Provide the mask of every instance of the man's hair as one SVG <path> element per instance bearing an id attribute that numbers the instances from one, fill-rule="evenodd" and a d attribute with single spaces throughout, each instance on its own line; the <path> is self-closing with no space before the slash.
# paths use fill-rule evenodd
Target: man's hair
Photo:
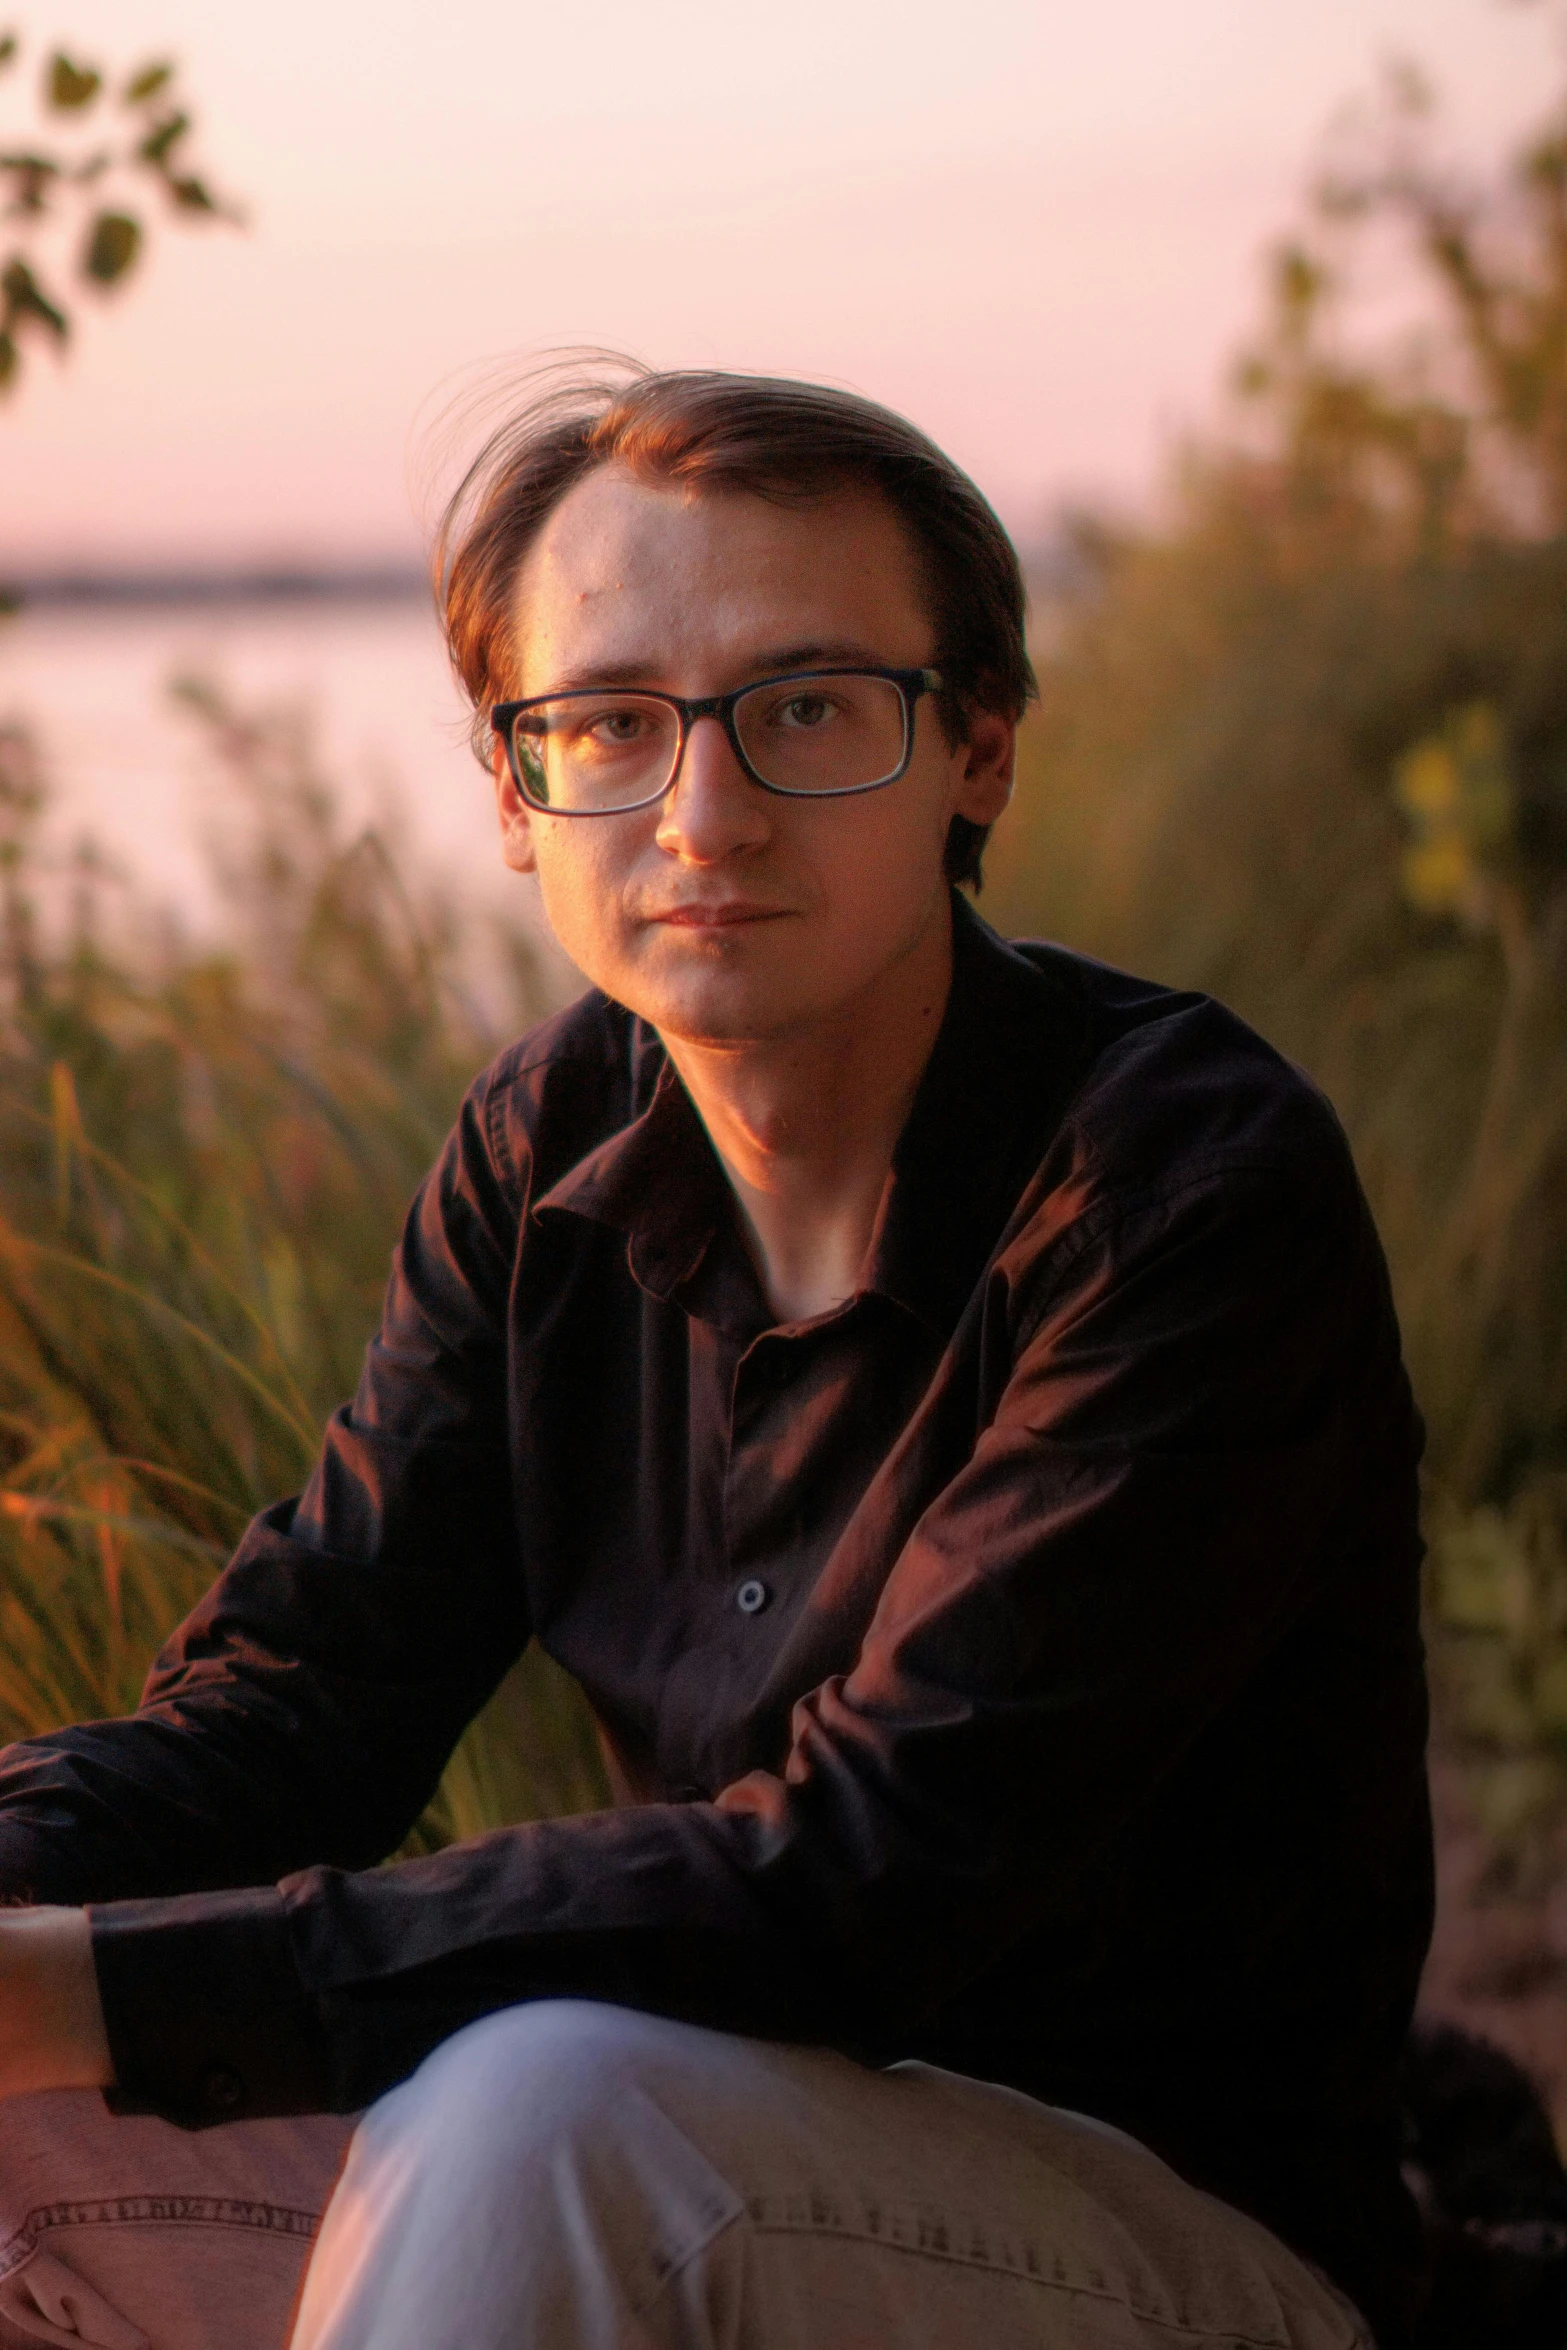
<path id="1" fill-rule="evenodd" d="M 965 740 L 971 714 L 981 711 L 1018 719 L 1036 690 L 1025 642 L 1025 590 L 1015 550 L 994 512 L 970 479 L 919 430 L 892 411 L 846 391 L 785 379 L 711 371 L 652 372 L 620 361 L 596 373 L 552 373 L 493 431 L 445 508 L 435 538 L 432 567 L 453 665 L 474 709 L 473 745 L 483 764 L 490 763 L 489 708 L 515 690 L 515 583 L 524 558 L 550 513 L 579 479 L 613 461 L 646 478 L 804 506 L 845 487 L 879 492 L 900 519 L 915 552 L 934 630 L 933 662 L 947 681 L 936 708 L 949 742 Z M 945 854 L 948 877 L 977 885 L 988 828 L 954 817 Z"/>

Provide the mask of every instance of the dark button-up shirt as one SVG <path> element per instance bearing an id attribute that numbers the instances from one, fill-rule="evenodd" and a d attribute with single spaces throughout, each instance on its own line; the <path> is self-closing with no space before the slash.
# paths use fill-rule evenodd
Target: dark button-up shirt
<path id="1" fill-rule="evenodd" d="M 138 1716 L 14 1746 L 0 1768 L 0 1884 L 14 1896 L 95 1903 L 95 1951 L 121 2099 L 188 2121 L 365 2103 L 470 2018 L 557 1992 L 606 1998 L 746 2033 L 837 2043 L 879 2063 L 914 2055 L 1113 2120 L 1320 2261 L 1393 2337 L 1408 2249 L 1391 2079 L 1430 1922 L 1413 1414 L 1382 1259 L 1339 1127 L 1315 1089 L 1224 1010 L 1043 946 L 1006 946 L 958 902 L 951 1001 L 887 1181 L 861 1291 L 835 1312 L 780 1326 L 765 1303 L 718 1159 L 655 1034 L 596 993 L 530 1035 L 481 1078 L 408 1218 L 379 1334 L 303 1497 L 268 1511 L 156 1665 Z M 601 1725 L 621 1805 L 608 1813 L 507 1829 L 428 1859 L 377 1869 L 429 1795 L 455 1738 L 532 1635 L 581 1680 Z"/>

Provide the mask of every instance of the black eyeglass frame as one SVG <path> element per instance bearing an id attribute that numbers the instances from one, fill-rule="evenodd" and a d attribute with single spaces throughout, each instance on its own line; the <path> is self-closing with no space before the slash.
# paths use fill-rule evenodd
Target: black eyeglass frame
<path id="1" fill-rule="evenodd" d="M 758 787 L 776 796 L 813 800 L 858 796 L 890 786 L 905 774 L 914 753 L 916 706 L 922 695 L 942 692 L 946 682 L 942 673 L 931 667 L 895 668 L 861 664 L 807 670 L 758 679 L 724 694 L 690 700 L 650 687 L 588 687 L 497 704 L 491 708 L 490 725 L 503 742 L 512 777 L 526 805 L 537 812 L 573 818 L 621 815 L 654 805 L 668 794 L 679 778 L 691 728 L 698 719 L 716 717 L 743 772 Z M 749 695 L 767 688 L 843 676 L 869 677 L 891 682 L 899 691 L 903 707 L 904 741 L 902 756 L 894 770 L 870 783 L 819 790 L 796 790 L 770 782 L 758 772 L 744 749 L 735 721 L 735 706 Z M 515 723 L 520 713 L 543 704 L 600 698 L 619 689 L 637 699 L 660 703 L 675 710 L 680 725 L 669 775 L 659 789 L 639 799 L 604 808 L 556 808 L 533 798 L 521 773 L 514 736 Z"/>

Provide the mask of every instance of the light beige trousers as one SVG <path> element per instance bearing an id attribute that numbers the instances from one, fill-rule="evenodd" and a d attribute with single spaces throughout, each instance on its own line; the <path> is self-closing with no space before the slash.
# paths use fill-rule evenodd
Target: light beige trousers
<path id="1" fill-rule="evenodd" d="M 756 2043 L 589 2002 L 546 2002 L 507 2010 L 459 2032 L 353 2127 L 329 2118 L 233 2125 L 190 2136 L 154 2120 L 112 2119 L 95 2096 L 63 2092 L 0 2104 L 0 2340 L 117 2350 L 504 2350 L 1371 2350 L 1362 2322 L 1340 2295 L 1264 2229 L 1183 2182 L 1147 2150 L 1107 2126 L 920 2064 L 875 2073 L 824 2051 Z"/>

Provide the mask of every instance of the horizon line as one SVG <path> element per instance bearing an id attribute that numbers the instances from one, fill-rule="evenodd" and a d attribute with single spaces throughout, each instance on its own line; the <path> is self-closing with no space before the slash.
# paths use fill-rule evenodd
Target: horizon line
<path id="1" fill-rule="evenodd" d="M 430 595 L 429 574 L 419 562 L 403 560 L 333 564 L 275 560 L 221 566 L 189 562 L 154 564 L 73 563 L 44 566 L 8 566 L 0 557 L 0 593 L 10 609 L 247 604 L 323 601 L 387 602 Z"/>
<path id="2" fill-rule="evenodd" d="M 131 563 L 88 561 L 12 565 L 0 555 L 0 617 L 29 610 L 207 607 L 323 602 L 391 603 L 431 597 L 430 573 L 418 559 L 398 558 L 338 562 L 277 559 L 210 565 L 197 560 Z M 1047 592 L 1075 582 L 1081 559 L 1063 534 L 1048 534 L 1031 542 L 1015 543 L 1030 587 Z"/>

